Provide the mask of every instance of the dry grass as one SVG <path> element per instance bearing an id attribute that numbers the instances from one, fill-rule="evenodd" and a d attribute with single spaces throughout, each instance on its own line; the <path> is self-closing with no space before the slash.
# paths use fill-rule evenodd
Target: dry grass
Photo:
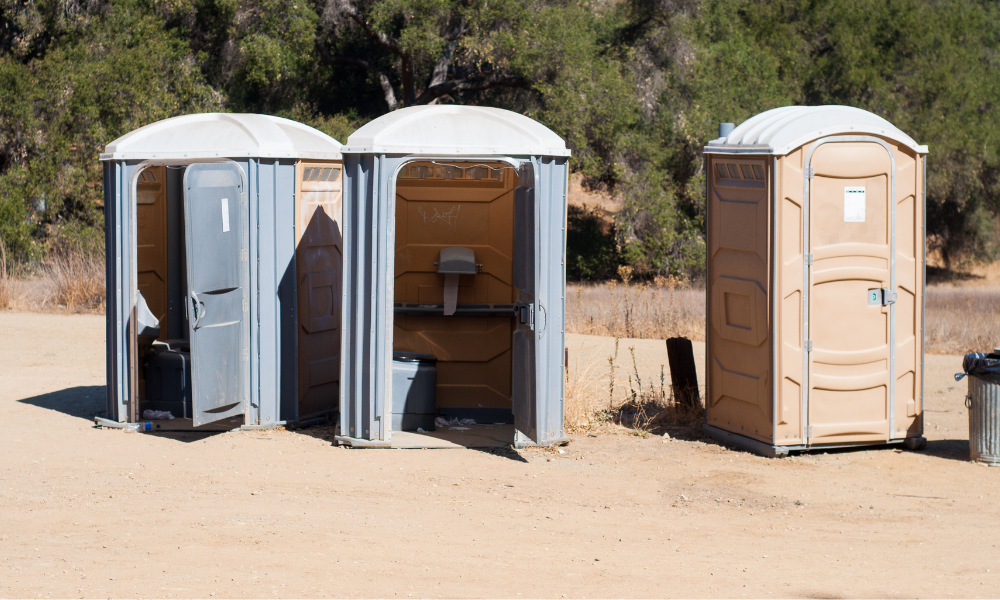
<path id="1" fill-rule="evenodd" d="M 593 433 L 598 431 L 621 430 L 644 436 L 672 425 L 689 425 L 701 419 L 703 411 L 700 406 L 693 409 L 675 402 L 670 383 L 662 366 L 658 381 L 643 381 L 638 372 L 634 348 L 629 348 L 632 373 L 628 375 L 628 390 L 616 390 L 616 384 L 622 375 L 616 372 L 620 349 L 619 339 L 615 338 L 615 354 L 609 357 L 605 368 L 594 368 L 592 364 L 585 366 L 572 377 L 566 376 L 564 415 L 564 427 L 568 433 Z"/>
<path id="2" fill-rule="evenodd" d="M 1000 346 L 1000 287 L 972 287 L 928 286 L 926 298 L 926 317 L 925 336 L 926 352 L 936 354 L 960 354 L 989 351 L 996 346 Z"/>
<path id="3" fill-rule="evenodd" d="M 690 287 L 685 281 L 671 278 L 658 278 L 655 282 L 634 284 L 613 282 L 598 284 L 571 284 L 567 285 L 566 318 L 567 332 L 628 338 L 665 339 L 672 337 L 686 337 L 692 340 L 705 340 L 705 290 Z"/>
<path id="4" fill-rule="evenodd" d="M 0 309 L 39 312 L 101 313 L 106 309 L 104 257 L 80 252 L 67 252 L 52 255 L 47 262 L 37 268 L 32 272 L 16 276 L 8 266 L 0 265 Z"/>
<path id="5" fill-rule="evenodd" d="M 8 266 L 6 248 L 2 238 L 0 238 L 0 310 L 4 310 L 9 308 L 11 303 L 12 283 L 12 279 L 10 275 L 10 271 Z"/>
<path id="6" fill-rule="evenodd" d="M 680 336 L 703 341 L 705 337 L 705 291 L 685 285 L 683 281 L 663 279 L 652 284 L 625 284 L 618 282 L 595 284 L 568 284 L 567 289 L 567 332 L 630 338 L 659 339 Z M 925 350 L 933 354 L 961 354 L 991 350 L 995 346 L 1000 346 L 1000 287 L 995 279 L 977 275 L 966 283 L 929 285 L 927 289 L 926 305 Z M 989 274 L 1000 269 L 999 263 L 996 268 L 983 266 L 983 271 Z"/>

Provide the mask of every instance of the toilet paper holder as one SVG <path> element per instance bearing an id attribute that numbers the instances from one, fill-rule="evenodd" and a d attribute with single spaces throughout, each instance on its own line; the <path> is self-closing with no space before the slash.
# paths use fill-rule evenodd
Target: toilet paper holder
<path id="1" fill-rule="evenodd" d="M 483 265 L 475 262 L 474 250 L 462 247 L 447 247 L 440 250 L 439 261 L 434 262 L 438 273 L 443 274 L 478 274 L 481 270 Z"/>
<path id="2" fill-rule="evenodd" d="M 439 259 L 436 263 L 438 273 L 445 275 L 443 294 L 444 304 L 443 316 L 453 316 L 456 311 L 460 275 L 474 275 L 478 273 L 481 266 L 476 263 L 473 250 L 462 247 L 447 247 L 441 249 Z"/>

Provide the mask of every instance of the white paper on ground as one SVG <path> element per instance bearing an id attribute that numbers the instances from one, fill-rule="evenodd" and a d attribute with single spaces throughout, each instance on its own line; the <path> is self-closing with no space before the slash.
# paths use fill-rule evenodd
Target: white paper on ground
<path id="1" fill-rule="evenodd" d="M 459 274 L 446 274 L 444 288 L 444 316 L 451 316 L 455 314 L 457 303 L 457 298 L 459 283 Z"/>
<path id="2" fill-rule="evenodd" d="M 175 418 L 170 411 L 158 411 L 150 409 L 146 409 L 143 413 L 143 418 L 149 420 L 172 420 Z"/>

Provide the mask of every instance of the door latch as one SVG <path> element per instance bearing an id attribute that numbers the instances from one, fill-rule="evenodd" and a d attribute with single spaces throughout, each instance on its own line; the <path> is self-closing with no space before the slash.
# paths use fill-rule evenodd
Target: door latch
<path id="1" fill-rule="evenodd" d="M 522 304 L 518 306 L 518 319 L 521 324 L 528 324 L 531 329 L 534 330 L 534 304 Z"/>
<path id="2" fill-rule="evenodd" d="M 891 289 L 885 288 L 873 288 L 868 290 L 868 305 L 873 306 L 887 306 L 895 303 L 897 299 L 897 293 Z"/>

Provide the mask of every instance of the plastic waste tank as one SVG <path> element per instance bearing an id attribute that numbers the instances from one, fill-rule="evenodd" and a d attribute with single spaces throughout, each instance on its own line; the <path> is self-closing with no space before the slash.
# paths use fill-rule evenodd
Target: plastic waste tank
<path id="1" fill-rule="evenodd" d="M 392 428 L 396 431 L 414 431 L 419 428 L 429 432 L 435 429 L 434 421 L 436 410 L 436 388 L 437 384 L 436 359 L 430 354 L 397 351 L 393 353 L 392 374 Z"/>

